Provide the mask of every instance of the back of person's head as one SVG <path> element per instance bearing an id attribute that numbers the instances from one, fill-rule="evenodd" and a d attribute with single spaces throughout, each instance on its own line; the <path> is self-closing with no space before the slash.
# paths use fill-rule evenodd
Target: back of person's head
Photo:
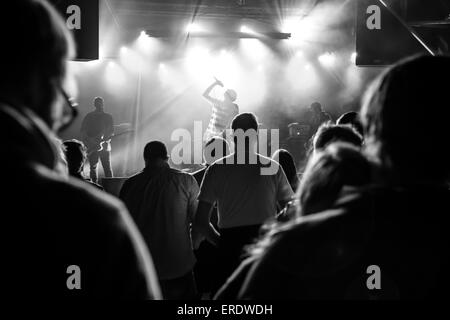
<path id="1" fill-rule="evenodd" d="M 231 127 L 233 131 L 233 137 L 235 145 L 236 153 L 239 154 L 246 150 L 250 150 L 257 141 L 258 127 L 258 121 L 256 116 L 252 113 L 241 113 L 232 120 Z"/>
<path id="2" fill-rule="evenodd" d="M 334 142 L 344 142 L 352 144 L 358 147 L 361 147 L 363 142 L 363 138 L 353 127 L 346 125 L 335 125 L 330 123 L 326 123 L 321 125 L 316 133 L 314 137 L 313 144 L 314 151 L 317 151 L 323 149 L 328 145 Z"/>
<path id="3" fill-rule="evenodd" d="M 62 111 L 62 104 L 63 100 L 60 93 L 66 79 L 67 60 L 74 55 L 74 46 L 72 38 L 62 18 L 53 7 L 44 0 L 15 0 L 13 1 L 1 1 L 0 8 L 0 38 L 3 44 L 0 53 L 0 99 L 4 100 L 17 108 L 23 105 L 31 109 L 45 121 L 52 126 Z M 60 106 L 56 106 L 55 102 L 59 102 Z"/>
<path id="4" fill-rule="evenodd" d="M 450 72 L 450 57 L 419 56 L 405 60 L 390 68 L 376 80 L 366 94 L 364 101 L 361 115 L 365 129 L 368 154 L 372 156 L 379 161 L 383 169 L 390 171 L 389 177 L 395 176 L 397 182 L 404 184 L 425 182 L 444 183 L 449 178 L 450 168 L 450 158 L 448 150 L 449 140 L 448 122 L 450 118 L 449 86 L 448 79 Z"/>
<path id="5" fill-rule="evenodd" d="M 336 123 L 339 125 L 349 125 L 354 127 L 360 135 L 364 136 L 364 131 L 362 123 L 360 119 L 359 113 L 354 111 L 350 111 L 340 116 Z"/>
<path id="6" fill-rule="evenodd" d="M 233 131 L 239 130 L 240 129 L 244 131 L 244 132 L 252 129 L 256 131 L 258 130 L 258 121 L 256 115 L 252 113 L 241 113 L 234 117 L 232 121 L 231 127 Z"/>
<path id="7" fill-rule="evenodd" d="M 276 150 L 272 156 L 272 159 L 278 162 L 281 166 L 288 180 L 293 188 L 294 192 L 295 191 L 297 186 L 296 185 L 298 182 L 297 174 L 297 170 L 294 159 L 293 158 L 290 152 L 284 149 L 278 149 L 280 150 Z"/>
<path id="8" fill-rule="evenodd" d="M 279 221 L 268 221 L 260 230 L 265 233 L 255 244 L 247 247 L 247 252 L 251 255 L 256 256 L 260 256 L 279 234 L 286 232 L 296 225 L 301 220 L 297 219 L 300 216 L 308 215 L 323 211 L 332 208 L 334 204 L 338 199 L 344 187 L 351 187 L 355 188 L 367 185 L 371 182 L 371 165 L 359 148 L 347 143 L 342 143 L 338 142 L 330 145 L 323 150 L 310 157 L 298 190 L 296 196 L 297 200 L 292 202 L 289 211 L 293 211 Z"/>
<path id="9" fill-rule="evenodd" d="M 322 112 L 322 107 L 321 103 L 317 102 L 313 102 L 310 107 L 311 110 L 317 113 Z"/>
<path id="10" fill-rule="evenodd" d="M 353 145 L 345 143 L 332 143 L 328 147 L 312 156 L 309 160 L 302 178 L 298 192 L 301 215 L 306 215 L 328 209 L 334 204 L 344 186 L 359 187 L 369 184 L 371 180 L 371 167 L 369 162 L 359 149 Z"/>
<path id="11" fill-rule="evenodd" d="M 74 139 L 72 140 L 68 140 L 63 142 L 63 146 L 66 159 L 70 175 L 75 176 L 79 176 L 83 169 L 86 159 L 87 155 L 86 150 L 84 143 L 78 140 Z"/>
<path id="12" fill-rule="evenodd" d="M 161 161 L 167 161 L 168 159 L 168 154 L 167 149 L 164 143 L 160 141 L 152 141 L 148 143 L 147 143 L 144 149 L 144 153 L 143 154 L 146 164 L 149 164 Z"/>
<path id="13" fill-rule="evenodd" d="M 207 164 L 211 164 L 223 157 L 228 156 L 230 153 L 230 149 L 229 145 L 227 141 L 221 137 L 217 136 L 216 136 L 212 138 L 205 144 L 205 146 L 203 152 L 204 158 Z"/>

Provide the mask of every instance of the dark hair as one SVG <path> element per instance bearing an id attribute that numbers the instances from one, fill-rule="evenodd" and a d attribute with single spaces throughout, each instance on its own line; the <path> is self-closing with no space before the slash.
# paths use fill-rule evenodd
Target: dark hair
<path id="1" fill-rule="evenodd" d="M 72 140 L 68 140 L 63 142 L 62 144 L 65 156 L 65 159 L 67 163 L 70 176 L 71 175 L 78 175 L 82 170 L 87 157 L 86 148 L 84 144 L 78 140 L 74 139 Z"/>
<path id="2" fill-rule="evenodd" d="M 231 127 L 233 131 L 240 129 L 244 131 L 244 132 L 248 130 L 252 129 L 256 131 L 258 130 L 258 121 L 254 113 L 242 113 L 238 115 L 233 118 L 232 122 Z"/>
<path id="3" fill-rule="evenodd" d="M 449 89 L 448 77 L 450 73 L 450 57 L 417 56 L 401 62 L 390 68 L 376 80 L 366 94 L 361 113 L 366 135 L 367 153 L 380 162 L 383 169 L 390 171 L 389 177 L 395 176 L 398 181 L 402 183 L 416 182 L 420 181 L 444 183 L 448 179 L 450 172 L 450 155 L 445 150 L 449 143 L 449 135 L 448 122 L 450 118 Z"/>
<path id="4" fill-rule="evenodd" d="M 316 112 L 321 112 L 322 110 L 322 105 L 318 102 L 313 102 L 310 107 L 310 108 Z"/>
<path id="5" fill-rule="evenodd" d="M 371 180 L 371 167 L 369 162 L 358 148 L 350 144 L 344 143 L 333 143 L 326 148 L 309 159 L 307 166 L 296 195 L 297 201 L 294 205 L 297 207 L 297 214 L 289 220 L 285 222 L 270 222 L 261 228 L 265 233 L 256 244 L 247 247 L 247 252 L 251 255 L 259 256 L 271 244 L 276 237 L 295 226 L 299 221 L 301 215 L 307 215 L 330 209 L 338 198 L 344 186 L 360 187 L 369 184 Z"/>
<path id="6" fill-rule="evenodd" d="M 349 125 L 355 128 L 360 135 L 362 136 L 364 135 L 364 131 L 362 123 L 360 119 L 359 113 L 358 113 L 354 111 L 350 111 L 340 116 L 336 123 L 339 125 Z"/>
<path id="7" fill-rule="evenodd" d="M 278 149 L 280 150 L 276 150 L 272 156 L 272 159 L 278 162 L 281 166 L 291 186 L 294 191 L 297 189 L 298 185 L 297 169 L 293 158 L 291 154 L 287 150 L 283 149 Z"/>
<path id="8" fill-rule="evenodd" d="M 167 149 L 164 143 L 160 141 L 152 141 L 148 143 L 147 143 L 144 149 L 144 154 L 143 152 L 144 160 L 147 161 L 151 161 L 159 159 L 166 160 L 168 159 L 168 154 Z"/>
<path id="9" fill-rule="evenodd" d="M 370 183 L 371 173 L 370 163 L 357 147 L 351 144 L 339 142 L 330 144 L 323 150 L 313 155 L 309 160 L 302 178 L 298 191 L 299 204 L 302 215 L 310 214 L 324 210 L 329 209 L 337 199 L 343 186 L 362 186 Z"/>
<path id="10" fill-rule="evenodd" d="M 329 123 L 321 125 L 316 133 L 314 137 L 313 143 L 313 147 L 315 151 L 325 148 L 329 144 L 333 142 L 344 142 L 352 144 L 356 146 L 361 147 L 363 142 L 363 138 L 353 127 L 345 125 L 337 125 Z"/>
<path id="11" fill-rule="evenodd" d="M 71 35 L 67 29 L 63 20 L 59 14 L 46 0 L 15 0 L 13 1 L 2 1 L 0 5 L 0 38 L 3 44 L 0 54 L 0 88 L 3 94 L 12 93 L 19 94 L 23 102 L 31 106 L 34 101 L 29 101 L 29 83 L 37 74 L 42 76 L 50 85 L 61 84 L 66 72 L 66 62 L 74 53 L 74 45 Z"/>

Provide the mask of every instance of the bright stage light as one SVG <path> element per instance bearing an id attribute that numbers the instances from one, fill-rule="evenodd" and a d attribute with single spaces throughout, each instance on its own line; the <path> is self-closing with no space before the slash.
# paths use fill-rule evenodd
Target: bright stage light
<path id="1" fill-rule="evenodd" d="M 195 23 L 191 23 L 186 26 L 186 31 L 189 33 L 200 32 L 204 31 L 202 27 L 199 25 Z"/>
<path id="2" fill-rule="evenodd" d="M 243 55 L 247 56 L 249 60 L 255 62 L 259 62 L 265 59 L 270 54 L 270 50 L 268 48 L 263 42 L 258 39 L 241 39 L 240 42 L 240 49 Z"/>
<path id="3" fill-rule="evenodd" d="M 120 51 L 119 60 L 121 67 L 129 72 L 135 73 L 137 74 L 142 72 L 143 68 L 146 64 L 146 60 L 137 50 L 125 47 L 122 47 Z"/>
<path id="4" fill-rule="evenodd" d="M 255 31 L 254 31 L 248 27 L 244 25 L 242 27 L 241 25 L 240 32 L 250 34 L 255 34 Z"/>
<path id="5" fill-rule="evenodd" d="M 356 62 L 357 54 L 358 53 L 354 52 L 351 54 L 350 60 L 354 65 Z"/>
<path id="6" fill-rule="evenodd" d="M 285 33 L 291 33 L 291 40 L 296 41 L 301 41 L 308 40 L 314 38 L 317 31 L 317 23 L 313 21 L 314 20 L 310 18 L 307 17 L 303 18 L 292 18 L 287 20 L 283 23 L 281 27 L 281 31 Z"/>
<path id="7" fill-rule="evenodd" d="M 113 61 L 109 61 L 106 67 L 105 74 L 106 81 L 109 87 L 112 91 L 115 91 L 120 88 L 124 86 L 126 82 L 126 76 L 123 70 L 117 63 Z"/>
<path id="8" fill-rule="evenodd" d="M 209 52 L 207 49 L 200 47 L 197 47 L 190 49 L 187 54 L 187 59 L 189 63 L 197 63 L 201 64 L 203 62 L 207 62 L 205 61 L 209 59 Z"/>
<path id="9" fill-rule="evenodd" d="M 329 67 L 334 65 L 336 58 L 334 54 L 332 53 L 327 53 L 320 55 L 318 58 L 319 62 L 323 65 Z"/>

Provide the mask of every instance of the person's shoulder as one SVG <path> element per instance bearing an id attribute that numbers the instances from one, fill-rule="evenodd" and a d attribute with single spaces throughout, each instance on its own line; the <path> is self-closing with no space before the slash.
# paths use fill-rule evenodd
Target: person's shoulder
<path id="1" fill-rule="evenodd" d="M 265 256 L 270 258 L 270 262 L 281 263 L 287 259 L 291 262 L 285 266 L 289 271 L 293 272 L 297 269 L 307 267 L 304 262 L 319 256 L 333 260 L 333 264 L 337 264 L 345 259 L 348 248 L 352 247 L 356 244 L 363 243 L 362 239 L 369 234 L 370 222 L 370 212 L 363 204 L 356 200 L 352 200 L 353 203 L 300 218 L 296 221 L 288 225 L 274 236 L 272 243 L 265 252 Z"/>
<path id="2" fill-rule="evenodd" d="M 196 181 L 194 177 L 191 173 L 185 172 L 181 170 L 174 168 L 169 168 L 169 170 L 170 174 L 178 178 L 179 179 L 188 183 L 192 183 L 195 182 L 196 184 Z"/>
<path id="3" fill-rule="evenodd" d="M 205 166 L 200 169 L 191 173 L 192 176 L 196 179 L 198 183 L 200 183 L 205 174 L 206 171 L 208 167 L 206 166 Z"/>
<path id="4" fill-rule="evenodd" d="M 82 181 L 74 178 L 63 179 L 47 169 L 42 167 L 37 170 L 37 179 L 36 181 L 42 192 L 53 194 L 54 201 L 53 206 L 62 205 L 68 206 L 67 214 L 73 213 L 72 218 L 76 215 L 79 220 L 87 219 L 98 222 L 97 218 L 105 217 L 102 223 L 109 224 L 107 223 L 116 224 L 120 219 L 125 210 L 123 203 L 114 197 Z"/>

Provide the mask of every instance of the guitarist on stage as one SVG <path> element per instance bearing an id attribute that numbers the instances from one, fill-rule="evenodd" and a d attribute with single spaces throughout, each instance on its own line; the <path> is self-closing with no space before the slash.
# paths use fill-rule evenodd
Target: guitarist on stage
<path id="1" fill-rule="evenodd" d="M 105 177 L 112 177 L 113 175 L 111 164 L 111 147 L 110 140 L 114 133 L 113 118 L 111 114 L 104 112 L 104 100 L 100 97 L 96 97 L 94 100 L 94 106 L 95 110 L 89 113 L 84 117 L 81 128 L 82 139 L 87 147 L 87 151 L 90 168 L 90 177 L 93 182 L 97 184 L 97 165 L 100 159 L 104 170 Z"/>

